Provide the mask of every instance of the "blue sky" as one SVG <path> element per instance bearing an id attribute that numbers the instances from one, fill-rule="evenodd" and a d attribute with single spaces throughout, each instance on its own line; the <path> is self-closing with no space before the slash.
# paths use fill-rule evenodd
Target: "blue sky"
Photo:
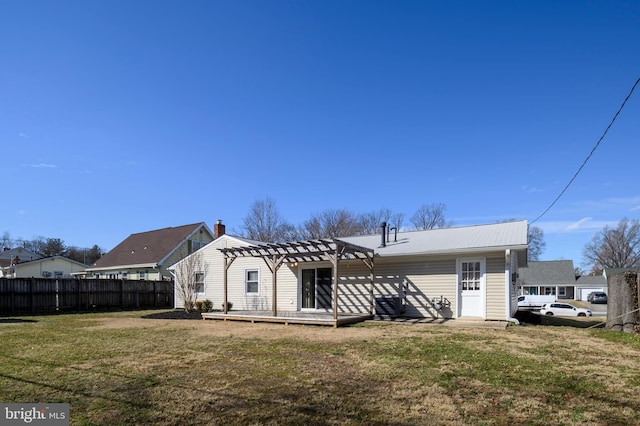
<path id="1" fill-rule="evenodd" d="M 446 217 L 457 225 L 489 223 L 512 218 L 534 220 L 550 205 L 584 161 L 640 74 L 640 1 L 578 1 L 484 2 L 470 1 L 107 1 L 3 1 L 0 16 L 0 138 L 4 192 L 0 217 L 0 232 L 8 231 L 13 238 L 57 237 L 76 247 L 97 244 L 108 251 L 131 233 L 202 221 L 211 226 L 221 218 L 229 230 L 239 230 L 251 203 L 258 198 L 273 197 L 285 219 L 297 225 L 313 214 L 333 207 L 365 212 L 386 208 L 411 216 L 421 204 L 441 202 L 447 206 Z M 578 266 L 584 245 L 602 226 L 640 217 L 637 159 L 640 153 L 640 93 L 634 94 L 598 149 L 565 195 L 536 225 L 544 230 L 547 247 L 542 260 L 572 259 Z"/>

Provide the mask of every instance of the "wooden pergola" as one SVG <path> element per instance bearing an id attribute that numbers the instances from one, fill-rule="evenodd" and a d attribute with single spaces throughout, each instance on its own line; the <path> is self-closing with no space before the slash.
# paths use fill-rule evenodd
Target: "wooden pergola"
<path id="1" fill-rule="evenodd" d="M 338 285 L 339 269 L 339 261 L 357 259 L 363 262 L 369 270 L 370 274 L 369 307 L 370 315 L 374 314 L 374 250 L 359 246 L 337 239 L 331 239 L 315 239 L 302 241 L 282 243 L 274 243 L 219 249 L 223 253 L 224 263 L 224 314 L 228 313 L 227 301 L 228 297 L 228 269 L 235 260 L 240 257 L 247 257 L 262 258 L 272 274 L 272 315 L 277 318 L 277 272 L 284 263 L 298 263 L 320 261 L 330 261 L 333 269 L 333 319 L 338 320 L 338 303 L 339 289 Z"/>

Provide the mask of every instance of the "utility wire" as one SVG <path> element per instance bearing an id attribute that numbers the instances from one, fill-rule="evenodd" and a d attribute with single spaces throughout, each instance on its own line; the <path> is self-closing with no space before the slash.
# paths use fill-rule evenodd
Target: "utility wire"
<path id="1" fill-rule="evenodd" d="M 620 107 L 603 133 L 589 154 L 573 176 L 564 188 L 560 193 L 548 207 L 534 220 L 529 224 L 532 224 L 536 222 L 546 214 L 557 202 L 564 194 L 573 182 L 584 167 L 595 151 L 603 140 L 609 130 L 612 126 L 615 121 L 634 91 L 636 87 L 640 82 L 640 78 L 638 78 L 628 94 L 622 103 Z"/>

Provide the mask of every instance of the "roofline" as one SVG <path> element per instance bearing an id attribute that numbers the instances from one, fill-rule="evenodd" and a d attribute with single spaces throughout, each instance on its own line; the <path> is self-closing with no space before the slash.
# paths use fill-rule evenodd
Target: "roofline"
<path id="1" fill-rule="evenodd" d="M 202 228 L 206 229 L 213 238 L 213 234 L 214 235 L 211 231 L 207 226 L 205 222 L 199 222 L 199 226 L 198 226 L 189 234 L 184 238 L 171 250 L 163 257 L 158 261 L 158 265 L 162 264 L 180 248 L 181 248 L 183 244 L 189 240 L 189 238 Z"/>
<path id="2" fill-rule="evenodd" d="M 109 270 L 131 269 L 132 268 L 155 268 L 160 266 L 156 263 L 147 263 L 145 264 L 134 264 L 120 265 L 98 268 L 100 267 L 86 268 L 85 271 L 89 272 Z"/>
<path id="3" fill-rule="evenodd" d="M 52 259 L 63 259 L 69 262 L 85 267 L 89 266 L 88 265 L 63 256 L 58 255 L 54 255 L 56 256 L 43 257 L 36 259 L 21 261 L 20 262 L 9 266 L 17 266 L 29 264 L 31 263 L 44 261 Z"/>
<path id="4" fill-rule="evenodd" d="M 376 248 L 375 251 L 376 256 L 385 257 L 407 256 L 414 255 L 446 254 L 454 254 L 479 253 L 493 251 L 520 250 L 525 250 L 529 247 L 526 245 L 504 246 L 480 247 L 445 250 L 422 251 L 395 253 L 380 253 Z"/>

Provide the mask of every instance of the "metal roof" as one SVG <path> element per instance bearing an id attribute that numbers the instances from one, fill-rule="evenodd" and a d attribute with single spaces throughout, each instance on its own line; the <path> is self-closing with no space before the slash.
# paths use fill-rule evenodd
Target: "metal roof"
<path id="1" fill-rule="evenodd" d="M 512 249 L 527 249 L 527 238 L 528 226 L 526 220 L 482 225 L 442 228 L 421 231 L 399 232 L 396 239 L 395 233 L 391 232 L 385 247 L 381 247 L 381 235 L 360 236 L 341 238 L 345 242 L 373 249 L 376 255 L 385 256 L 393 256 L 415 254 L 429 254 L 460 253 Z"/>

